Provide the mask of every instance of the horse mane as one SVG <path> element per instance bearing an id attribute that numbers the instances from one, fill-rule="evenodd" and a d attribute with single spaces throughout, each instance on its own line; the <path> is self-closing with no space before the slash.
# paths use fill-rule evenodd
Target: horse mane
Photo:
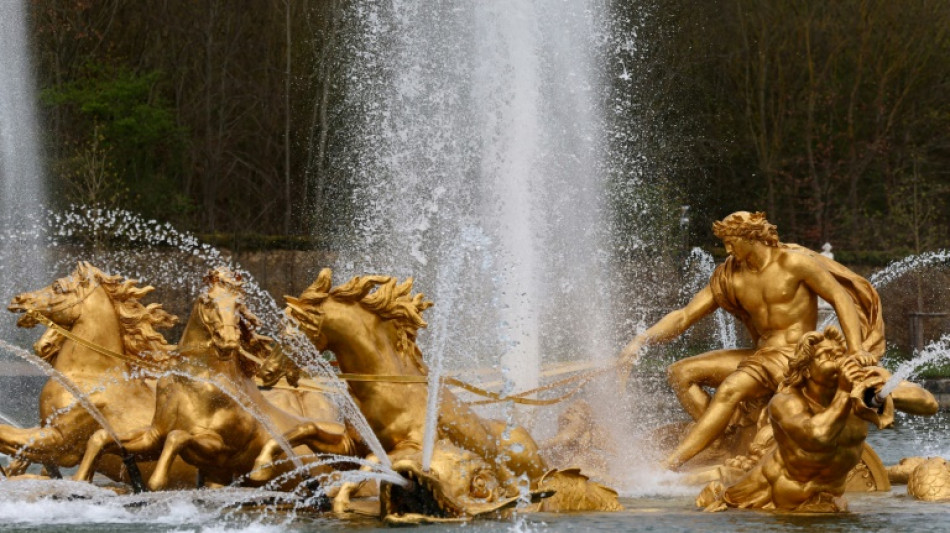
<path id="1" fill-rule="evenodd" d="M 163 362 L 173 357 L 174 346 L 168 343 L 164 337 L 156 328 L 168 328 L 175 324 L 178 318 L 163 309 L 161 304 L 153 303 L 144 306 L 140 300 L 155 289 L 151 286 L 138 287 L 139 280 L 126 279 L 119 275 L 108 275 L 85 261 L 77 269 L 77 273 L 88 279 L 93 277 L 110 297 L 118 317 L 125 353 L 155 362 Z"/>
<path id="2" fill-rule="evenodd" d="M 397 352 L 403 359 L 424 373 L 428 372 L 416 343 L 416 336 L 419 328 L 424 328 L 428 326 L 421 313 L 433 305 L 422 293 L 412 294 L 413 279 L 411 277 L 398 284 L 396 277 L 379 275 L 355 276 L 344 284 L 331 289 L 332 272 L 328 267 L 320 272 L 316 281 L 301 294 L 301 299 L 309 303 L 318 304 L 330 296 L 341 302 L 354 302 L 383 319 L 394 321 L 398 333 Z"/>

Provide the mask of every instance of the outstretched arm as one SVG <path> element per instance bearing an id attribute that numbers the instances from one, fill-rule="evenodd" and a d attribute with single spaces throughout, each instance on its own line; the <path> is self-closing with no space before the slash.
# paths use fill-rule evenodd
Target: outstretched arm
<path id="1" fill-rule="evenodd" d="M 700 319 L 714 311 L 718 307 L 713 296 L 711 289 L 707 285 L 683 308 L 670 312 L 655 324 L 644 332 L 636 336 L 620 353 L 621 363 L 626 366 L 631 366 L 636 363 L 641 348 L 649 344 L 668 341 L 680 335 Z"/>

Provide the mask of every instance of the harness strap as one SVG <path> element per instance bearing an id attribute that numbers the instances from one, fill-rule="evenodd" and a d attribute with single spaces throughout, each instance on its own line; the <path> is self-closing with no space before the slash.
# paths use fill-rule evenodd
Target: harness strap
<path id="1" fill-rule="evenodd" d="M 159 372 L 167 370 L 159 364 L 141 359 L 133 358 L 123 353 L 119 353 L 82 338 L 63 328 L 46 317 L 34 311 L 26 311 L 37 321 L 67 338 L 87 348 L 105 356 L 120 360 L 131 365 L 145 368 L 152 371 Z M 305 388 L 319 392 L 340 392 L 337 390 L 321 386 L 310 379 Z M 241 354 L 259 365 L 263 361 L 241 349 Z M 199 346 L 191 345 L 179 350 L 180 354 L 203 348 Z M 278 385 L 273 388 L 295 390 L 288 385 Z M 260 379 L 255 377 L 256 382 L 260 385 Z"/>
<path id="2" fill-rule="evenodd" d="M 26 312 L 34 318 L 34 319 L 63 336 L 89 349 L 106 356 L 121 360 L 127 363 L 146 368 L 150 370 L 159 371 L 164 369 L 159 365 L 145 360 L 133 359 L 125 354 L 121 354 L 82 338 L 63 328 L 46 317 L 34 311 L 31 310 Z"/>
<path id="3" fill-rule="evenodd" d="M 619 363 L 615 362 L 605 367 L 559 380 L 546 385 L 511 395 L 504 395 L 483 389 L 450 376 L 441 377 L 442 383 L 459 388 L 487 399 L 469 403 L 476 405 L 483 405 L 510 401 L 517 404 L 538 406 L 555 404 L 573 397 L 588 383 L 594 378 L 614 369 Z M 113 351 L 79 337 L 33 310 L 27 311 L 34 319 L 69 339 L 89 349 L 106 356 L 118 359 L 129 364 L 155 371 L 165 370 L 161 365 Z M 337 378 L 350 382 L 422 383 L 428 383 L 428 376 L 387 375 L 340 373 Z M 526 397 L 577 382 L 574 388 L 559 397 L 541 400 Z M 304 378 L 299 381 L 302 388 L 319 392 L 340 393 L 339 389 L 322 385 L 318 380 Z M 263 363 L 261 359 L 241 349 L 241 355 L 259 365 Z M 185 353 L 197 349 L 197 346 L 187 346 L 178 353 Z M 288 386 L 275 386 L 275 388 L 295 390 Z M 255 381 L 261 382 L 256 376 Z"/>

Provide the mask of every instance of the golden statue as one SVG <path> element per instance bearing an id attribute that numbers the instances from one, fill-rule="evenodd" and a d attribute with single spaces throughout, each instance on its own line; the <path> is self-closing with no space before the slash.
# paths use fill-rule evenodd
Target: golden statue
<path id="1" fill-rule="evenodd" d="M 928 460 L 928 457 L 922 457 L 917 456 L 902 458 L 897 465 L 887 467 L 887 473 L 889 481 L 894 484 L 907 484 L 911 476 L 916 468 Z"/>
<path id="2" fill-rule="evenodd" d="M 642 346 L 675 338 L 705 316 L 720 308 L 732 313 L 746 326 L 755 345 L 754 349 L 717 350 L 682 360 L 671 365 L 668 372 L 671 386 L 685 409 L 697 422 L 665 463 L 668 468 L 676 469 L 696 455 L 723 433 L 741 402 L 768 399 L 779 387 L 796 344 L 806 332 L 816 329 L 819 297 L 831 303 L 837 315 L 847 342 L 848 365 L 856 367 L 876 364 L 885 349 L 879 296 L 867 281 L 836 262 L 797 245 L 779 242 L 775 226 L 766 221 L 764 214 L 739 211 L 714 224 L 713 231 L 722 241 L 729 255 L 724 263 L 717 267 L 707 285 L 683 308 L 672 312 L 630 342 L 620 354 L 627 370 L 636 362 Z M 711 399 L 703 386 L 717 388 Z"/>
<path id="3" fill-rule="evenodd" d="M 86 262 L 80 262 L 72 273 L 39 290 L 16 295 L 8 307 L 10 311 L 24 313 L 16 324 L 30 329 L 38 324 L 34 313 L 50 320 L 78 337 L 133 359 L 160 365 L 169 358 L 171 347 L 156 329 L 170 327 L 177 320 L 158 304 L 141 305 L 141 299 L 154 290 L 152 286 L 138 287 L 136 281 L 108 275 Z M 129 376 L 133 366 L 66 337 L 50 328 L 35 344 L 35 352 L 84 391 L 116 432 L 123 433 L 148 424 L 155 409 L 154 381 Z M 73 467 L 80 461 L 89 438 L 101 425 L 55 380 L 49 380 L 42 389 L 39 401 L 41 427 L 21 429 L 0 424 L 0 452 L 22 459 L 12 475 L 31 461 L 61 467 Z M 168 475 L 169 485 L 178 488 L 195 487 L 195 469 L 177 460 Z M 119 457 L 110 457 L 99 465 L 97 470 L 115 480 L 129 481 L 128 473 Z M 146 476 L 152 471 L 154 463 L 139 465 Z"/>
<path id="4" fill-rule="evenodd" d="M 614 441 L 599 424 L 591 406 L 587 401 L 579 399 L 570 403 L 558 416 L 558 431 L 554 437 L 539 443 L 542 456 L 552 465 L 559 468 L 579 467 L 584 472 L 600 480 L 607 480 L 611 478 L 608 457 L 615 455 L 616 450 L 610 444 Z"/>
<path id="5" fill-rule="evenodd" d="M 287 471 L 293 467 L 291 463 L 271 464 L 269 458 L 259 459 L 272 437 L 263 420 L 267 420 L 281 431 L 291 446 L 306 445 L 315 453 L 348 454 L 353 451 L 353 443 L 340 423 L 304 419 L 277 409 L 264 398 L 252 379 L 257 367 L 242 353 L 249 352 L 261 355 L 267 350 L 268 339 L 255 333 L 258 322 L 244 304 L 243 281 L 227 269 L 220 268 L 210 272 L 205 279 L 206 286 L 196 303 L 183 333 L 174 372 L 159 378 L 157 386 L 157 405 L 150 425 L 145 424 L 121 437 L 121 447 L 136 458 L 159 461 L 147 484 L 151 490 L 159 490 L 168 487 L 170 463 L 178 456 L 199 469 L 210 486 L 226 485 L 255 469 L 268 472 L 269 476 L 258 476 L 253 480 L 259 482 Z M 101 429 L 90 438 L 85 456 L 75 476 L 76 480 L 91 480 L 93 467 L 101 454 L 119 453 L 119 446 Z M 296 486 L 292 479 L 287 479 L 287 486 Z"/>
<path id="6" fill-rule="evenodd" d="M 934 404 L 932 395 L 915 385 L 899 385 L 888 398 L 881 399 L 878 394 L 886 381 L 887 371 L 878 367 L 854 368 L 848 355 L 845 338 L 833 325 L 822 332 L 810 332 L 801 337 L 786 371 L 781 390 L 773 396 L 767 408 L 771 431 L 775 444 L 746 474 L 733 483 L 712 482 L 706 487 L 697 499 L 697 505 L 709 511 L 719 511 L 730 507 L 772 509 L 800 512 L 839 512 L 848 509 L 843 497 L 851 471 L 861 460 L 869 422 L 883 428 L 892 422 L 895 403 L 912 412 L 928 412 Z"/>
<path id="7" fill-rule="evenodd" d="M 293 317 L 318 350 L 329 350 L 334 353 L 342 373 L 365 375 L 425 377 L 428 371 L 416 342 L 417 329 L 427 326 L 421 313 L 433 304 L 419 294 L 412 295 L 412 279 L 399 283 L 389 276 L 370 276 L 356 277 L 341 286 L 333 287 L 331 270 L 324 269 L 313 284 L 304 291 L 299 298 L 287 297 L 287 314 Z M 538 490 L 538 485 L 549 473 L 532 437 L 521 427 L 506 427 L 505 422 L 481 418 L 449 391 L 443 388 L 438 419 L 438 436 L 454 446 L 476 455 L 489 465 L 506 498 L 518 496 L 523 478 L 529 481 L 531 490 Z M 419 461 L 426 416 L 427 388 L 425 381 L 401 382 L 384 378 L 349 381 L 349 388 L 374 432 L 393 463 Z M 603 500 L 614 501 L 610 509 L 618 508 L 615 492 L 584 479 L 573 478 L 582 491 L 605 496 Z M 335 508 L 342 509 L 348 496 L 342 490 Z M 591 498 L 600 509 L 606 508 L 598 498 Z"/>
<path id="8" fill-rule="evenodd" d="M 393 463 L 392 468 L 411 483 L 404 487 L 385 482 L 380 486 L 380 515 L 387 522 L 393 524 L 410 524 L 466 520 L 487 515 L 494 515 L 517 505 L 520 495 L 510 496 L 496 474 L 496 469 L 481 456 L 456 446 L 447 440 L 441 439 L 435 443 L 429 470 L 422 468 L 422 450 L 417 450 Z"/>
<path id="9" fill-rule="evenodd" d="M 888 468 L 887 472 L 892 484 L 907 484 L 907 493 L 916 499 L 933 502 L 943 502 L 950 501 L 950 464 L 943 457 L 908 457 L 902 459 L 898 464 Z"/>

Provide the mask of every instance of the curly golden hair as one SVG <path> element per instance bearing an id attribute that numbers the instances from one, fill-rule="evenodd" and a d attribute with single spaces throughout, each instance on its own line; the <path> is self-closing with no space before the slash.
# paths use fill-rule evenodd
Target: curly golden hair
<path id="1" fill-rule="evenodd" d="M 722 220 L 713 223 L 713 232 L 718 239 L 723 240 L 727 237 L 738 237 L 761 242 L 769 246 L 778 247 L 779 241 L 776 226 L 768 222 L 764 212 L 754 212 L 740 211 L 728 215 Z"/>
<path id="2" fill-rule="evenodd" d="M 846 342 L 842 333 L 834 326 L 827 326 L 822 334 L 816 331 L 807 333 L 800 339 L 796 347 L 794 356 L 790 363 L 783 383 L 784 387 L 798 387 L 804 382 L 806 370 L 815 357 L 817 349 L 817 345 L 826 340 L 832 341 L 845 347 Z"/>
<path id="3" fill-rule="evenodd" d="M 152 303 L 144 306 L 140 300 L 154 290 L 153 286 L 138 287 L 138 280 L 124 278 L 119 275 L 109 275 L 84 261 L 79 263 L 72 275 L 77 279 L 88 279 L 96 282 L 105 290 L 112 302 L 119 319 L 125 353 L 156 362 L 162 362 L 173 356 L 173 348 L 155 328 L 168 328 L 175 324 L 178 318 L 164 310 L 161 304 Z"/>

